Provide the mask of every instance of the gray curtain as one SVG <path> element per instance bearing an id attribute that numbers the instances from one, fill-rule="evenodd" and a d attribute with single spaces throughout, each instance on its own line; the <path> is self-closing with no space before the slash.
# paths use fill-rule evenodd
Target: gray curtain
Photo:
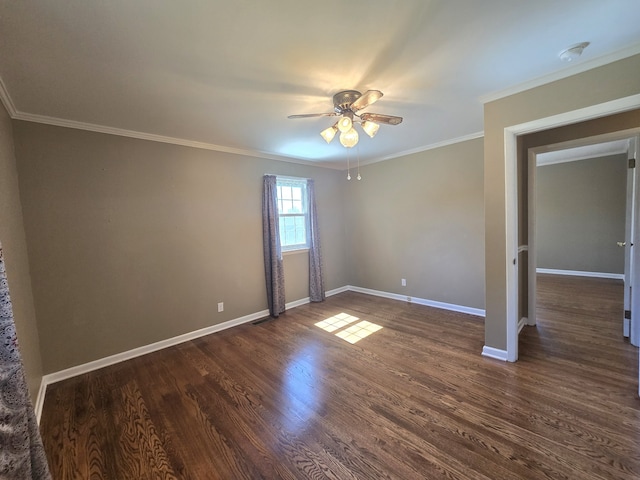
<path id="1" fill-rule="evenodd" d="M 277 185 L 276 176 L 270 175 L 265 175 L 263 181 L 263 200 L 262 204 L 263 220 L 263 245 L 267 296 L 270 315 L 273 317 L 277 317 L 285 311 L 285 296 L 284 275 L 281 246 L 280 241 L 277 196 Z"/>
<path id="2" fill-rule="evenodd" d="M 322 302 L 325 298 L 325 294 L 322 267 L 322 257 L 319 239 L 317 213 L 315 197 L 315 187 L 313 179 L 307 179 L 307 190 L 309 203 L 308 207 L 310 223 L 310 235 L 309 241 L 310 245 L 309 252 L 309 291 L 310 301 L 315 302 Z"/>
<path id="3" fill-rule="evenodd" d="M 1 245 L 0 246 L 0 478 L 20 480 L 33 479 L 51 479 L 43 446 L 27 386 L 16 334 Z"/>

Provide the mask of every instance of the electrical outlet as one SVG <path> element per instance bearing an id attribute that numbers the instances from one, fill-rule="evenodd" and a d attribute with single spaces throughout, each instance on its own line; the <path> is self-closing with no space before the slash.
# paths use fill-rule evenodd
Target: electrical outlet
<path id="1" fill-rule="evenodd" d="M 223 312 L 224 310 L 224 304 L 223 302 L 219 302 L 218 305 L 218 312 Z"/>
<path id="2" fill-rule="evenodd" d="M 401 286 L 406 286 L 406 279 L 402 278 L 401 281 Z"/>

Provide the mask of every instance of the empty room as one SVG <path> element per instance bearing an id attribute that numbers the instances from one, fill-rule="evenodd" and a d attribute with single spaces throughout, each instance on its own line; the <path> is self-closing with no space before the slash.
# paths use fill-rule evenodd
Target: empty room
<path id="1" fill-rule="evenodd" d="M 0 478 L 19 479 L 640 479 L 640 249 L 640 168 L 640 4 L 636 0 L 540 1 L 474 0 L 207 2 L 35 0 L 0 4 Z"/>

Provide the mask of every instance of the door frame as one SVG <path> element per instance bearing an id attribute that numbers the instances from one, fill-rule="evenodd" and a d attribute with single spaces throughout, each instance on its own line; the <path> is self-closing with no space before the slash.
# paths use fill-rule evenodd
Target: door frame
<path id="1" fill-rule="evenodd" d="M 631 244 L 626 246 L 627 251 L 629 251 L 630 261 L 630 286 L 633 291 L 630 291 L 629 306 L 631 311 L 630 328 L 630 343 L 635 346 L 640 346 L 640 208 L 638 208 L 638 199 L 640 196 L 640 167 L 638 164 L 640 153 L 640 134 L 635 139 L 635 148 L 634 157 L 636 160 L 636 165 L 634 169 L 630 171 L 634 177 L 633 208 L 633 223 L 634 227 L 631 237 L 626 241 Z M 639 372 L 639 383 L 640 381 L 640 370 Z"/>
<path id="2" fill-rule="evenodd" d="M 518 286 L 518 227 L 519 223 L 518 212 L 518 189 L 517 166 L 518 158 L 517 137 L 526 134 L 537 132 L 640 108 L 640 93 L 607 102 L 507 127 L 504 129 L 505 187 L 506 201 L 505 212 L 506 236 L 505 263 L 507 286 L 506 307 L 507 361 L 514 362 L 518 360 L 518 299 L 519 295 Z M 528 321 L 536 321 L 534 317 Z"/>

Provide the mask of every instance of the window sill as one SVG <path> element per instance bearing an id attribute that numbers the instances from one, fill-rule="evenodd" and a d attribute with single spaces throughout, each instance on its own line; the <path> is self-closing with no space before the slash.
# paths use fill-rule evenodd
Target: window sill
<path id="1" fill-rule="evenodd" d="M 307 247 L 304 248 L 288 250 L 283 250 L 282 253 L 283 257 L 286 256 L 294 254 L 309 252 L 309 248 L 305 248 Z"/>

